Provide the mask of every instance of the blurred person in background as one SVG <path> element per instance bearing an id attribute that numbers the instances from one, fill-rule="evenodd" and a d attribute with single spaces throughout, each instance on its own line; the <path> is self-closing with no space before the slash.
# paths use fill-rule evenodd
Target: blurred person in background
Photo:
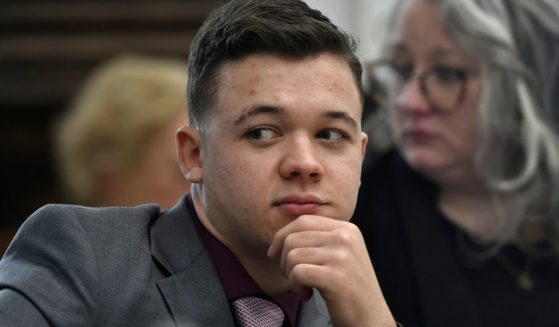
<path id="1" fill-rule="evenodd" d="M 374 130 L 368 136 L 378 151 L 365 168 L 358 204 L 353 221 L 362 229 L 383 292 L 395 318 L 406 326 L 465 326 L 559 326 L 559 2 L 555 0 L 402 0 L 397 3 L 387 36 L 383 58 L 370 64 L 368 70 L 371 94 L 386 108 L 375 119 L 376 124 L 366 123 Z M 382 134 L 383 126 L 391 131 L 391 142 L 375 136 Z"/>
<path id="2" fill-rule="evenodd" d="M 177 59 L 129 54 L 124 54 L 111 59 L 93 71 L 67 112 L 63 116 L 56 127 L 55 150 L 59 172 L 68 200 L 79 204 L 99 206 L 133 206 L 153 201 L 165 208 L 172 206 L 181 195 L 189 191 L 189 185 L 184 179 L 177 166 L 176 151 L 173 140 L 177 129 L 188 124 L 185 93 L 186 87 L 186 64 Z"/>

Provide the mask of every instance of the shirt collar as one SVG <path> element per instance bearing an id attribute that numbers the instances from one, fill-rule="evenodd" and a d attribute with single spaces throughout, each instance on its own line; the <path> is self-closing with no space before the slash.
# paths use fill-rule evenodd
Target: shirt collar
<path id="1" fill-rule="evenodd" d="M 300 300 L 295 295 L 291 293 L 272 298 L 266 295 L 246 271 L 232 252 L 206 229 L 200 221 L 193 204 L 191 196 L 188 194 L 187 205 L 192 216 L 194 224 L 199 235 L 208 250 L 226 295 L 227 299 L 231 302 L 239 297 L 248 296 L 257 296 L 268 299 L 279 305 L 286 314 L 292 326 L 296 326 L 297 315 L 300 304 Z"/>

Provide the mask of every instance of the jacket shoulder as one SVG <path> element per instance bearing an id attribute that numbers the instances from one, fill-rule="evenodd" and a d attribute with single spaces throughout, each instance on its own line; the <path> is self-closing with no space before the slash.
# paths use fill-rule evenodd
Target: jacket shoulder
<path id="1" fill-rule="evenodd" d="M 91 208 L 79 206 L 54 204 L 44 206 L 31 215 L 19 229 L 0 263 L 0 291 L 6 289 L 28 300 L 54 325 L 79 325 L 84 321 L 94 322 L 98 319 L 99 299 L 107 299 L 108 282 L 115 278 L 115 273 L 128 277 L 133 269 L 139 269 L 133 263 L 139 262 L 146 265 L 150 263 L 148 230 L 150 222 L 160 215 L 158 206 L 148 205 L 132 208 Z M 119 289 L 113 282 L 110 289 Z M 0 311 L 5 304 L 0 302 Z M 70 312 L 64 308 L 73 308 Z"/>

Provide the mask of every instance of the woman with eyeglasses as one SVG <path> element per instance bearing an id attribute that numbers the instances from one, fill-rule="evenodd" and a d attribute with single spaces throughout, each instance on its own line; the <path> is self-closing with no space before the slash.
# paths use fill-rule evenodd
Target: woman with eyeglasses
<path id="1" fill-rule="evenodd" d="M 379 146 L 369 165 L 365 166 L 358 204 L 353 220 L 363 231 L 383 292 L 395 318 L 406 326 L 446 327 L 507 326 L 559 326 L 559 0 L 400 0 L 389 26 L 382 57 L 366 66 L 370 94 L 382 108 L 365 126 L 370 126 L 370 142 Z M 388 147 L 381 137 L 384 125 L 389 127 L 391 138 Z"/>

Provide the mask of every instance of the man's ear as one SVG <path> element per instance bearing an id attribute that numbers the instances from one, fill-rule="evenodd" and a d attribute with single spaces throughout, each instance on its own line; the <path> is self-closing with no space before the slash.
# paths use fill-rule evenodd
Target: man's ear
<path id="1" fill-rule="evenodd" d="M 177 155 L 180 168 L 187 181 L 191 183 L 200 183 L 203 178 L 202 160 L 201 151 L 201 135 L 199 130 L 186 126 L 184 126 L 177 130 L 176 135 Z"/>
<path id="2" fill-rule="evenodd" d="M 361 141 L 362 155 L 362 159 L 363 161 L 365 157 L 368 140 L 368 136 L 366 133 L 362 132 L 361 132 Z"/>

